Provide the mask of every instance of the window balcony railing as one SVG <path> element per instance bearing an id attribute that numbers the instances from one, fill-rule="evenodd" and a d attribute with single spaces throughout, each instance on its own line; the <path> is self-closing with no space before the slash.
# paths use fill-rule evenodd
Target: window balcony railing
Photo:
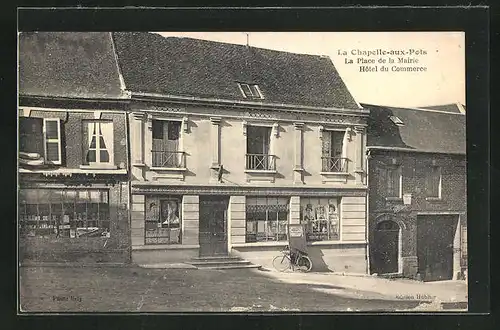
<path id="1" fill-rule="evenodd" d="M 272 171 L 276 170 L 276 156 L 274 155 L 262 154 L 246 154 L 246 169 L 249 170 L 265 170 Z"/>
<path id="2" fill-rule="evenodd" d="M 322 171 L 325 172 L 347 172 L 347 163 L 348 159 L 346 158 L 330 157 L 322 157 Z"/>
<path id="3" fill-rule="evenodd" d="M 152 167 L 169 168 L 185 168 L 185 152 L 181 151 L 164 151 L 152 150 Z"/>

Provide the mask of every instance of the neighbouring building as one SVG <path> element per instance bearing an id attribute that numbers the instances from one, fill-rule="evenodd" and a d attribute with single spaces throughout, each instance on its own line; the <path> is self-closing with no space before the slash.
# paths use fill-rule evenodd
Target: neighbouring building
<path id="1" fill-rule="evenodd" d="M 462 278 L 467 268 L 467 239 L 466 156 L 466 119 L 464 106 L 458 104 L 417 109 L 409 109 L 370 105 L 362 105 L 370 111 L 367 148 L 369 153 L 369 227 L 370 267 L 371 273 L 417 278 L 427 281 Z"/>
<path id="2" fill-rule="evenodd" d="M 122 91 L 118 69 L 110 33 L 68 33 L 24 32 L 19 34 L 19 99 L 18 212 L 19 256 L 20 262 L 126 262 L 130 260 L 128 201 L 129 192 L 126 111 L 126 95 Z"/>
<path id="3" fill-rule="evenodd" d="M 325 267 L 338 271 L 367 273 L 366 162 L 366 124 L 369 113 L 356 103 L 328 57 L 288 53 L 246 46 L 185 38 L 165 37 L 151 33 L 112 33 L 124 85 L 131 98 L 129 121 L 131 164 L 131 240 L 133 261 L 140 264 L 188 261 L 196 257 L 236 255 L 262 265 L 270 265 L 274 256 L 287 244 L 287 223 L 302 223 L 306 225 L 309 252 L 317 269 Z"/>

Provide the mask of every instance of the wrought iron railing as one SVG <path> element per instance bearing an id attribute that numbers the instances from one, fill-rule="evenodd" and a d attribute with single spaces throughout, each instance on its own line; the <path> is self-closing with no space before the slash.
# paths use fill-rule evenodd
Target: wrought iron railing
<path id="1" fill-rule="evenodd" d="M 348 159 L 346 158 L 330 157 L 322 157 L 322 171 L 325 172 L 347 172 L 347 163 Z"/>
<path id="2" fill-rule="evenodd" d="M 175 168 L 185 168 L 185 152 L 181 151 L 164 151 L 152 150 L 152 167 Z"/>
<path id="3" fill-rule="evenodd" d="M 276 168 L 276 156 L 274 155 L 262 154 L 246 154 L 246 169 L 249 170 L 275 170 Z"/>

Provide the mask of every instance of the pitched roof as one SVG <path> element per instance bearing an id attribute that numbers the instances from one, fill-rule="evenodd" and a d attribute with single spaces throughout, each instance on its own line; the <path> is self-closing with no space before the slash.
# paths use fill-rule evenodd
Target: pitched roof
<path id="1" fill-rule="evenodd" d="M 30 95 L 60 97 L 108 98 L 119 98 L 122 94 L 117 63 L 115 57 L 110 33 L 50 32 L 24 32 L 19 34 L 19 94 Z"/>
<path id="2" fill-rule="evenodd" d="M 158 34 L 143 32 L 117 32 L 113 34 L 119 64 L 127 89 L 133 92 L 154 93 L 167 95 L 188 96 L 229 100 L 245 100 L 236 82 L 257 84 L 264 97 L 263 102 L 272 103 L 355 109 L 359 108 L 330 59 L 322 56 L 298 54 L 225 43 L 188 38 L 164 37 Z"/>
<path id="3" fill-rule="evenodd" d="M 451 103 L 453 104 L 449 104 L 430 106 L 420 107 L 421 109 L 425 109 L 441 111 L 455 113 L 462 113 L 460 109 L 461 106 L 464 110 L 465 108 L 465 106 L 458 103 Z"/>
<path id="4" fill-rule="evenodd" d="M 370 110 L 370 115 L 368 123 L 368 136 L 367 143 L 368 147 L 401 148 L 424 152 L 447 153 L 461 153 L 465 154 L 466 148 L 466 116 L 462 114 L 440 112 L 418 109 L 389 107 L 363 104 L 363 107 Z M 403 126 L 398 126 L 391 120 L 391 116 L 397 117 L 403 122 Z"/>

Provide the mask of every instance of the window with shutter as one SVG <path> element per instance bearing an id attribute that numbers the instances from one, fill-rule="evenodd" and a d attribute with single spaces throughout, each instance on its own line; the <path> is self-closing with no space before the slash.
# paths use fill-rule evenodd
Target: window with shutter
<path id="1" fill-rule="evenodd" d="M 44 147 L 43 122 L 43 118 L 23 117 L 19 117 L 19 151 L 26 153 L 36 153 L 41 157 L 45 156 Z"/>
<path id="2" fill-rule="evenodd" d="M 43 121 L 44 147 L 45 159 L 46 163 L 57 164 L 61 165 L 61 141 L 60 122 L 60 118 L 44 118 Z"/>

